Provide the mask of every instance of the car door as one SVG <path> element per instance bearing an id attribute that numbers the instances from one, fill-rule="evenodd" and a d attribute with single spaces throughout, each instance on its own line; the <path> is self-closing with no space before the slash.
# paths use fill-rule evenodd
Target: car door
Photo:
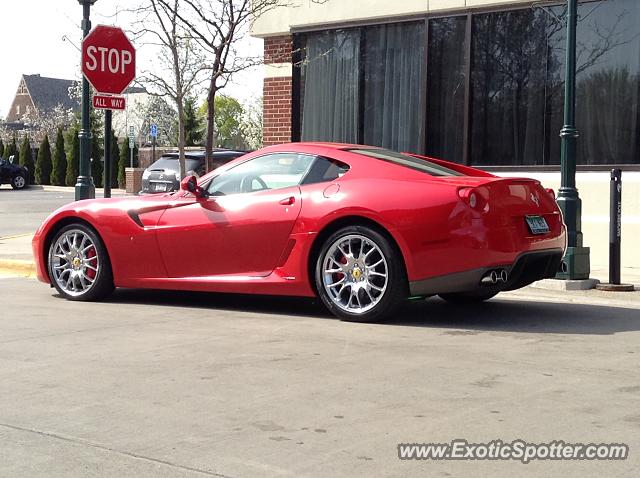
<path id="1" fill-rule="evenodd" d="M 276 266 L 286 246 L 292 229 L 301 209 L 301 197 L 299 184 L 316 157 L 294 153 L 278 153 L 257 157 L 242 163 L 220 174 L 204 186 L 210 196 L 202 198 L 185 198 L 177 202 L 176 207 L 168 208 L 158 222 L 157 237 L 169 277 L 193 277 L 235 275 L 260 277 L 268 275 Z"/>
<path id="2" fill-rule="evenodd" d="M 5 160 L 1 159 L 0 160 L 0 184 L 10 182 L 10 175 L 8 174 L 9 168 Z"/>

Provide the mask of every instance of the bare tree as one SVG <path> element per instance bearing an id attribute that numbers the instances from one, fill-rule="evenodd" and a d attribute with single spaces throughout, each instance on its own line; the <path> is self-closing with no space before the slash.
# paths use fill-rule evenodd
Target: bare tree
<path id="1" fill-rule="evenodd" d="M 178 0 L 145 0 L 142 6 L 135 11 L 138 19 L 135 25 L 136 30 L 135 34 L 140 36 L 145 44 L 158 47 L 159 51 L 160 68 L 156 67 L 153 71 L 146 71 L 142 76 L 140 82 L 146 85 L 149 89 L 151 94 L 170 98 L 176 107 L 178 118 L 178 141 L 180 176 L 184 178 L 185 170 L 185 132 L 184 127 L 185 121 L 184 104 L 185 98 L 191 94 L 198 85 L 204 70 L 201 50 L 198 43 L 193 38 L 190 32 L 180 20 L 183 16 L 181 9 L 182 2 Z M 172 76 L 164 75 L 162 66 L 171 71 Z"/>
<path id="2" fill-rule="evenodd" d="M 261 56 L 249 56 L 239 54 L 236 48 L 237 44 L 247 33 L 251 22 L 275 8 L 289 4 L 288 0 L 183 0 L 186 9 L 178 11 L 177 2 L 170 0 L 156 0 L 175 15 L 207 54 L 208 85 L 207 90 L 207 113 L 206 120 L 207 128 L 205 145 L 208 171 L 212 168 L 212 152 L 214 144 L 215 117 L 215 98 L 217 93 L 226 86 L 233 74 L 256 65 L 262 62 Z"/>

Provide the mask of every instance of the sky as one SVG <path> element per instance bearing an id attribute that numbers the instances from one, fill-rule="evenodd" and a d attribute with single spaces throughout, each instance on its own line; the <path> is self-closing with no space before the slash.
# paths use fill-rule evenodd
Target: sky
<path id="1" fill-rule="evenodd" d="M 0 70 L 0 118 L 5 118 L 13 100 L 22 74 L 39 74 L 43 76 L 70 79 L 80 79 L 80 52 L 76 48 L 80 46 L 82 35 L 80 24 L 82 17 L 82 8 L 77 0 L 3 0 L 0 9 L 1 26 L 0 31 L 0 55 L 2 68 Z M 116 25 L 126 30 L 130 28 L 133 20 L 130 13 L 122 13 L 120 7 L 125 4 L 128 9 L 141 0 L 98 0 L 92 8 L 91 16 L 92 26 L 99 24 Z M 223 93 L 236 97 L 242 102 L 246 102 L 262 94 L 262 67 L 257 67 L 233 78 Z M 152 48 L 135 44 L 137 51 L 137 74 L 154 67 Z M 247 37 L 242 40 L 241 49 L 255 55 L 262 55 L 262 40 Z"/>

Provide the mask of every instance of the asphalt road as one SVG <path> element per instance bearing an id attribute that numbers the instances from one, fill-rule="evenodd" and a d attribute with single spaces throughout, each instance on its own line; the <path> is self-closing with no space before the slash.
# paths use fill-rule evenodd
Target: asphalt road
<path id="1" fill-rule="evenodd" d="M 546 297 L 508 294 L 479 308 L 452 307 L 436 299 L 409 304 L 391 324 L 345 324 L 327 315 L 321 307 L 309 300 L 124 290 L 102 303 L 68 302 L 54 295 L 51 289 L 30 279 L 0 279 L 0 477 L 100 476 L 241 477 L 282 476 L 300 477 L 445 476 L 503 477 L 520 476 L 607 477 L 640 476 L 640 316 L 637 305 L 575 298 L 562 305 Z M 460 437 L 476 443 L 520 438 L 532 442 L 625 442 L 632 447 L 628 461 L 573 462 L 421 461 L 400 461 L 397 457 L 398 442 L 447 442 Z"/>
<path id="2" fill-rule="evenodd" d="M 0 190 L 0 238 L 29 233 L 34 233 L 43 220 L 53 211 L 64 204 L 74 201 L 74 193 L 70 191 L 46 191 L 34 188 L 29 188 L 25 190 L 13 190 L 10 185 L 1 185 Z"/>

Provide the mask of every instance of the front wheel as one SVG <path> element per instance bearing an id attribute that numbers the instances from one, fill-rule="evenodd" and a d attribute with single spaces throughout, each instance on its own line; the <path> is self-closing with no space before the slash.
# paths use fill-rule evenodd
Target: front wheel
<path id="1" fill-rule="evenodd" d="M 322 301 L 331 312 L 342 320 L 360 322 L 375 322 L 389 316 L 407 296 L 407 281 L 402 258 L 397 250 L 385 236 L 370 228 L 363 226 L 350 226 L 335 232 L 324 242 L 317 260 L 315 270 L 315 278 L 317 290 Z"/>
<path id="2" fill-rule="evenodd" d="M 27 181 L 26 176 L 21 173 L 17 173 L 13 178 L 11 182 L 11 185 L 13 189 L 24 189 L 27 185 Z"/>
<path id="3" fill-rule="evenodd" d="M 59 293 L 67 299 L 87 301 L 99 299 L 111 293 L 114 288 L 111 266 L 106 249 L 99 237 L 92 229 L 82 224 L 72 224 L 62 228 L 54 237 L 49 248 L 48 259 L 48 268 L 50 280 Z"/>

